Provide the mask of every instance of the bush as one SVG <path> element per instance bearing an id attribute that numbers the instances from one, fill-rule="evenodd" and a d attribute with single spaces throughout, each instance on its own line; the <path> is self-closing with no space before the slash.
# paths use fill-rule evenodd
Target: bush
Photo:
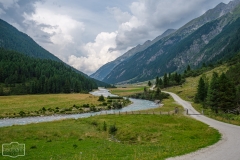
<path id="1" fill-rule="evenodd" d="M 101 95 L 98 100 L 99 101 L 105 101 L 104 97 L 105 96 Z"/>
<path id="2" fill-rule="evenodd" d="M 115 135 L 118 129 L 117 128 L 115 125 L 116 124 L 112 125 L 109 127 L 109 134 L 111 134 Z"/>
<path id="3" fill-rule="evenodd" d="M 90 104 L 83 104 L 83 106 L 81 107 L 87 108 L 91 107 L 88 105 Z"/>
<path id="4" fill-rule="evenodd" d="M 24 111 L 20 111 L 19 114 L 21 116 L 25 116 L 25 112 Z"/>

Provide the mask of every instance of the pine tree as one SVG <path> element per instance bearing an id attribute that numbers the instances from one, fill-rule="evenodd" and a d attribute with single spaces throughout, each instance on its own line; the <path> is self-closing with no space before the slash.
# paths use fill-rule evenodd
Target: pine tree
<path id="1" fill-rule="evenodd" d="M 218 91 L 219 83 L 218 85 L 219 81 L 218 83 L 219 79 L 218 81 L 219 78 L 217 73 L 215 71 L 212 76 L 212 77 L 208 91 L 207 96 L 207 105 L 214 111 L 216 112 L 214 113 L 218 113 Z"/>
<path id="2" fill-rule="evenodd" d="M 166 73 L 164 75 L 163 82 L 163 86 L 165 89 L 168 85 L 168 78 Z"/>
<path id="3" fill-rule="evenodd" d="M 150 87 L 152 85 L 151 81 L 148 81 L 148 86 Z"/>
<path id="4" fill-rule="evenodd" d="M 197 92 L 195 98 L 195 102 L 204 102 L 207 96 L 206 90 L 206 86 L 204 81 L 202 77 L 201 77 L 199 81 L 198 87 L 197 88 Z"/>
<path id="5" fill-rule="evenodd" d="M 236 90 L 234 85 L 230 79 L 228 79 L 224 73 L 222 73 L 219 79 L 218 97 L 218 107 L 222 110 L 226 112 L 226 111 L 234 109 L 236 106 L 235 99 L 236 101 Z"/>

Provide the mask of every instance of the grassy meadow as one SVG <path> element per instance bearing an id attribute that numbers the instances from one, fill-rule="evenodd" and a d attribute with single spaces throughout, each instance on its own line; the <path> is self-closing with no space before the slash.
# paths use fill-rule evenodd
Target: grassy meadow
<path id="1" fill-rule="evenodd" d="M 144 87 L 146 86 L 129 85 L 125 86 L 119 86 L 119 88 L 116 88 L 110 89 L 110 92 L 113 94 L 121 96 L 128 96 L 133 94 L 140 93 L 144 91 Z"/>
<path id="2" fill-rule="evenodd" d="M 35 124 L 31 124 L 22 126 L 15 126 L 0 128 L 0 144 L 12 142 L 18 142 L 25 145 L 26 149 L 26 155 L 23 157 L 19 157 L 16 159 L 37 159 L 66 160 L 95 160 L 99 159 L 104 160 L 122 160 L 120 159 L 128 160 L 139 159 L 143 160 L 154 159 L 158 160 L 191 152 L 215 143 L 220 139 L 219 133 L 214 129 L 202 123 L 190 118 L 180 115 L 108 115 L 106 116 L 97 116 L 74 120 L 63 120 L 59 121 Z M 115 125 L 117 130 L 114 134 L 110 135 L 108 131 L 111 125 Z M 107 127 L 106 132 L 104 129 L 104 121 Z M 1 157 L 1 159 L 10 159 L 7 157 Z"/>
<path id="3" fill-rule="evenodd" d="M 47 111 L 50 109 L 53 111 L 57 108 L 59 109 L 58 110 L 70 108 L 74 106 L 74 105 L 78 106 L 86 104 L 95 105 L 99 105 L 102 103 L 98 101 L 98 97 L 93 96 L 89 94 L 45 94 L 41 95 L 28 95 L 6 96 L 0 96 L 0 116 L 3 117 L 10 117 L 19 116 L 19 112 L 22 111 L 26 113 L 30 112 L 29 113 L 29 115 L 37 115 L 42 114 L 38 112 L 44 107 Z M 50 112 L 49 114 L 54 114 L 54 112 Z"/>

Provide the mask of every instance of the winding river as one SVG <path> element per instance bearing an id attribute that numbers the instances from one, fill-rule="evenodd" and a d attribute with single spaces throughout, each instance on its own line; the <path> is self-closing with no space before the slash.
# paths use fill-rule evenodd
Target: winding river
<path id="1" fill-rule="evenodd" d="M 159 106 L 153 102 L 145 100 L 133 99 L 130 98 L 130 99 L 133 103 L 130 105 L 121 109 L 115 110 L 110 110 L 99 112 L 84 113 L 80 114 L 61 115 L 43 116 L 34 117 L 14 118 L 10 118 L 0 119 L 0 127 L 16 125 L 23 125 L 32 123 L 47 122 L 64 119 L 75 119 L 88 117 L 101 114 L 102 112 L 105 113 L 107 112 L 109 115 L 109 113 L 120 112 L 126 112 L 141 110 L 145 110 L 149 109 L 156 108 Z M 117 96 L 110 93 L 107 89 L 99 88 L 99 90 L 92 92 L 89 93 L 95 96 L 98 96 L 103 95 L 104 97 L 111 96 Z"/>

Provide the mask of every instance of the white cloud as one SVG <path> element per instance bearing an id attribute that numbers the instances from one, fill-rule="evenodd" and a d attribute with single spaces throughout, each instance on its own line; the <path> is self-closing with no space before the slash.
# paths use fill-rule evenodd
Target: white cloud
<path id="1" fill-rule="evenodd" d="M 127 12 L 122 12 L 119 8 L 115 7 L 111 8 L 108 8 L 108 11 L 113 15 L 115 19 L 118 23 L 120 25 L 123 23 L 127 22 L 131 19 L 131 15 Z"/>
<path id="2" fill-rule="evenodd" d="M 200 15 L 204 12 L 220 3 L 219 0 L 157 0 L 129 0 L 101 1 L 97 0 L 81 1 L 74 0 L 70 2 L 63 0 L 50 0 L 46 1 L 36 0 L 26 0 L 22 1 L 14 0 L 0 0 L 0 15 L 6 20 L 20 30 L 25 32 L 42 46 L 57 56 L 65 62 L 86 73 L 91 74 L 104 64 L 115 59 L 129 49 L 150 39 L 154 39 L 167 29 L 172 28 L 178 28 L 190 20 Z M 229 0 L 223 0 L 224 3 L 229 2 Z"/>
<path id="3" fill-rule="evenodd" d="M 50 36 L 50 40 L 53 44 L 50 43 L 40 42 L 42 46 L 59 57 L 64 61 L 67 62 L 67 56 L 72 54 L 74 53 L 72 52 L 77 50 L 77 46 L 80 45 L 77 37 L 80 36 L 84 32 L 85 28 L 84 24 L 81 22 L 77 21 L 71 17 L 70 16 L 57 13 L 54 12 L 41 6 L 37 8 L 34 14 L 30 15 L 24 14 L 25 19 L 24 23 L 29 24 L 27 23 L 31 23 L 31 20 L 35 22 L 37 26 L 34 27 L 40 27 L 41 31 L 45 33 Z M 33 37 L 37 37 L 33 27 L 30 27 L 27 32 Z"/>
<path id="4" fill-rule="evenodd" d="M 86 52 L 88 56 L 80 56 L 78 57 L 74 55 L 69 56 L 68 61 L 69 64 L 85 73 L 90 74 L 97 70 L 99 67 L 108 62 L 114 60 L 118 55 L 119 57 L 121 53 L 117 51 L 110 52 L 109 50 L 110 48 L 114 48 L 116 47 L 115 40 L 117 32 L 106 33 L 108 32 L 100 32 L 102 33 L 98 34 L 94 42 L 90 42 L 83 46 L 82 47 L 82 52 Z"/>

